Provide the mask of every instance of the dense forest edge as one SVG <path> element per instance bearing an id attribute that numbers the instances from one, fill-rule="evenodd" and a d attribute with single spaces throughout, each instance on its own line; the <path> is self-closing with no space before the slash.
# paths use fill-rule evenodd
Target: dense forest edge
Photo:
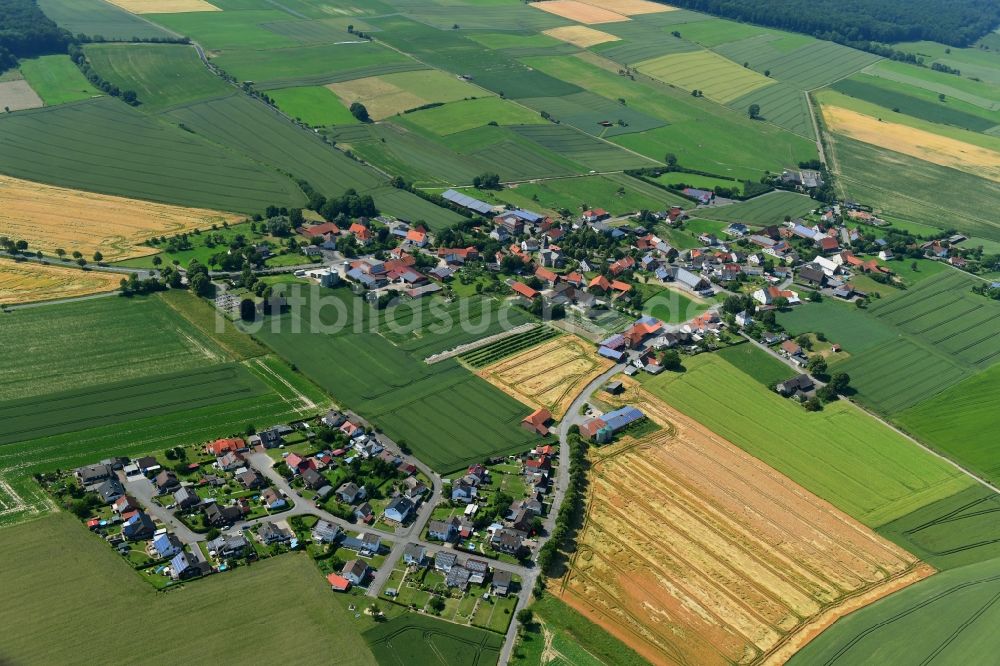
<path id="1" fill-rule="evenodd" d="M 871 51 L 862 44 L 869 42 L 894 43 L 925 40 L 933 41 L 965 48 L 1000 25 L 1000 3 L 980 0 L 836 0 L 815 0 L 809 4 L 790 0 L 670 0 L 669 4 L 722 17 L 801 33 Z"/>
<path id="2" fill-rule="evenodd" d="M 34 0 L 1 0 L 0 5 L 0 73 L 17 65 L 17 59 L 55 53 L 65 53 L 72 36 L 65 30 L 60 28 L 42 12 Z"/>

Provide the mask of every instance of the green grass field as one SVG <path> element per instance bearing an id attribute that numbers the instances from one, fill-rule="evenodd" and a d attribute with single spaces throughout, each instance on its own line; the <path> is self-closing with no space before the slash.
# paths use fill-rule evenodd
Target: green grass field
<path id="1" fill-rule="evenodd" d="M 634 152 L 624 150 L 613 144 L 596 138 L 563 125 L 548 124 L 544 125 L 520 125 L 512 128 L 521 136 L 561 156 L 574 161 L 593 171 L 619 171 L 627 169 L 656 166 L 657 162 Z"/>
<path id="2" fill-rule="evenodd" d="M 269 205 L 303 205 L 305 196 L 291 179 L 259 163 L 210 142 L 204 138 L 149 117 L 113 98 L 108 97 L 0 116 L 0 140 L 5 148 L 0 153 L 0 171 L 12 176 L 67 187 L 169 203 L 248 213 L 260 212 Z"/>
<path id="3" fill-rule="evenodd" d="M 697 213 L 700 217 L 722 221 L 739 221 L 753 225 L 781 225 L 787 215 L 793 219 L 801 216 L 816 208 L 817 202 L 807 196 L 783 191 L 775 191 L 749 200 L 731 205 L 699 209 Z M 678 174 L 682 179 L 686 174 Z"/>
<path id="4" fill-rule="evenodd" d="M 85 53 L 93 68 L 104 78 L 124 90 L 135 90 L 143 111 L 157 111 L 167 107 L 203 99 L 231 95 L 234 89 L 209 71 L 200 60 L 194 48 L 190 46 L 166 44 L 92 44 L 86 46 Z"/>
<path id="5" fill-rule="evenodd" d="M 143 418 L 164 415 L 189 409 L 265 395 L 269 388 L 246 369 L 237 364 L 215 364 L 200 368 L 103 384 L 98 387 L 74 389 L 28 398 L 0 402 L 0 416 L 6 425 L 0 437 L 0 445 L 40 438 Z"/>
<path id="6" fill-rule="evenodd" d="M 12 355 L 0 384 L 0 405 L 7 426 L 0 441 L 0 482 L 6 484 L 0 492 L 0 523 L 16 522 L 49 510 L 49 502 L 30 474 L 91 463 L 108 456 L 156 453 L 170 447 L 244 432 L 250 424 L 262 427 L 291 421 L 323 409 L 330 400 L 320 389 L 274 357 L 259 357 L 266 350 L 230 324 L 217 331 L 211 306 L 185 292 L 171 292 L 143 298 L 110 298 L 22 310 L 7 314 L 0 341 Z M 237 366 L 232 359 L 245 359 Z"/>
<path id="7" fill-rule="evenodd" d="M 111 298 L 19 310 L 4 316 L 4 325 L 0 329 L 0 343 L 9 355 L 0 384 L 0 400 L 22 399 L 55 392 L 80 389 L 116 381 L 137 380 L 152 375 L 198 369 L 209 363 L 231 360 L 210 336 L 193 326 L 157 297 L 141 298 Z M 76 353 L 81 349 L 88 349 L 88 354 Z"/>
<path id="8" fill-rule="evenodd" d="M 643 378 L 643 385 L 675 407 L 865 524 L 874 528 L 966 488 L 971 483 L 954 468 L 928 454 L 856 408 L 842 401 L 827 405 L 822 412 L 808 413 L 798 404 L 764 388 L 759 381 L 741 371 L 716 354 L 702 354 L 683 361 L 687 371 Z"/>
<path id="9" fill-rule="evenodd" d="M 613 663 L 617 666 L 640 666 L 648 663 L 625 644 L 556 598 L 546 594 L 542 599 L 534 602 L 531 607 L 536 617 L 531 629 L 523 632 L 512 656 L 510 663 L 519 666 L 543 666 L 548 663 L 557 666 L 600 666 Z M 547 645 L 550 649 L 543 662 L 542 656 Z M 549 631 L 552 635 L 550 645 L 547 636 Z"/>
<path id="10" fill-rule="evenodd" d="M 749 68 L 758 72 L 770 71 L 770 77 L 793 86 L 800 90 L 813 90 L 855 73 L 879 60 L 878 56 L 828 41 L 813 40 L 792 50 L 780 50 L 755 39 L 715 49 L 721 54 L 739 63 L 749 63 Z M 745 49 L 745 45 L 752 45 L 749 52 Z"/>
<path id="11" fill-rule="evenodd" d="M 690 320 L 708 309 L 708 303 L 695 301 L 676 290 L 666 288 L 652 282 L 634 286 L 641 290 L 643 300 L 642 305 L 642 313 L 654 317 L 668 323 L 678 323 Z"/>
<path id="12" fill-rule="evenodd" d="M 69 57 L 64 55 L 50 55 L 20 60 L 20 70 L 24 77 L 47 106 L 51 106 L 98 96 L 103 94 L 89 83 Z"/>
<path id="13" fill-rule="evenodd" d="M 258 50 L 243 49 L 228 51 L 213 59 L 214 63 L 241 81 L 250 80 L 264 87 L 280 84 L 309 85 L 335 80 L 337 73 L 375 66 L 409 62 L 406 57 L 375 42 L 312 45 L 278 49 Z"/>
<path id="14" fill-rule="evenodd" d="M 265 25 L 290 19 L 290 15 L 269 5 L 265 8 L 254 1 L 249 9 L 245 6 L 236 11 L 148 14 L 144 16 L 175 32 L 191 38 L 210 51 L 245 49 L 249 51 L 260 49 L 274 49 L 299 46 L 301 42 L 286 35 L 267 29 Z"/>
<path id="15" fill-rule="evenodd" d="M 309 182 L 317 190 L 328 195 L 339 195 L 350 187 L 360 191 L 369 190 L 384 183 L 382 177 L 373 170 L 347 157 L 311 132 L 295 126 L 264 105 L 240 94 L 221 99 L 210 100 L 176 108 L 168 112 L 169 117 L 200 135 L 243 154 L 252 159 Z"/>
<path id="16" fill-rule="evenodd" d="M 1000 513 L 1000 495 L 983 486 L 976 484 L 954 495 L 930 504 L 878 528 L 879 534 L 892 540 L 941 571 L 1000 557 L 1000 527 L 996 521 Z"/>
<path id="17" fill-rule="evenodd" d="M 631 108 L 617 100 L 612 100 L 590 92 L 582 92 L 560 97 L 527 98 L 519 101 L 541 113 L 543 111 L 559 122 L 571 125 L 594 136 L 609 137 L 625 134 L 641 132 L 666 125 L 665 121 Z"/>
<path id="18" fill-rule="evenodd" d="M 74 35 L 83 34 L 90 36 L 101 36 L 107 39 L 128 41 L 134 37 L 141 38 L 160 38 L 172 36 L 161 28 L 104 0 L 41 0 L 38 4 L 46 16 Z"/>
<path id="19" fill-rule="evenodd" d="M 1000 479 L 1000 446 L 995 429 L 995 406 L 1000 402 L 1000 365 L 995 365 L 958 383 L 944 391 L 894 415 L 894 420 L 916 437 L 953 457 L 993 482 Z"/>
<path id="20" fill-rule="evenodd" d="M 491 666 L 497 662 L 504 638 L 500 634 L 469 626 L 462 626 L 424 615 L 409 614 L 391 620 L 364 632 L 363 636 L 376 660 L 382 666 L 397 664 L 411 664 L 443 666 Z"/>
<path id="21" fill-rule="evenodd" d="M 583 204 L 599 205 L 614 215 L 621 215 L 642 210 L 663 210 L 674 205 L 690 205 L 689 201 L 624 174 L 610 174 L 602 176 L 594 176 L 549 180 L 533 183 L 525 183 L 497 192 L 477 191 L 470 188 L 464 191 L 469 195 L 489 202 L 505 202 L 542 213 L 557 214 L 560 209 L 567 209 L 574 213 L 581 210 Z"/>
<path id="22" fill-rule="evenodd" d="M 405 124 L 421 128 L 436 135 L 446 135 L 486 125 L 492 122 L 503 125 L 543 124 L 547 122 L 538 115 L 520 106 L 493 96 L 453 102 L 442 106 L 407 114 L 402 118 Z"/>
<path id="23" fill-rule="evenodd" d="M 1000 338 L 997 325 L 1000 307 L 996 302 L 971 294 L 973 279 L 954 270 L 920 282 L 914 287 L 878 301 L 868 310 L 873 319 L 899 336 L 867 349 L 836 365 L 835 369 L 849 373 L 860 400 L 877 411 L 891 415 L 929 399 L 953 385 L 1000 360 Z"/>
<path id="24" fill-rule="evenodd" d="M 577 86 L 533 69 L 523 62 L 503 52 L 484 49 L 482 45 L 464 36 L 461 30 L 441 30 L 398 15 L 370 20 L 382 29 L 380 39 L 430 65 L 448 72 L 470 76 L 476 85 L 513 99 L 546 96 L 559 96 L 581 91 Z M 443 13 L 453 16 L 447 19 L 449 29 L 454 23 L 457 14 L 454 8 L 448 6 Z M 548 17 L 547 13 L 524 7 L 530 14 Z M 481 16 L 482 8 L 466 8 L 467 12 Z M 491 23 L 489 29 L 510 23 Z M 556 18 L 554 25 L 566 24 L 564 20 Z"/>
<path id="25" fill-rule="evenodd" d="M 853 355 L 869 350 L 898 337 L 892 328 L 874 318 L 870 314 L 860 311 L 854 306 L 838 302 L 832 299 L 825 299 L 819 303 L 809 303 L 777 314 L 777 320 L 792 337 L 806 332 L 823 333 L 831 343 L 840 344 L 845 351 Z"/>
<path id="26" fill-rule="evenodd" d="M 758 381 L 769 389 L 777 383 L 793 377 L 795 373 L 789 366 L 775 358 L 755 345 L 748 342 L 720 349 L 717 354 L 735 367 Z"/>
<path id="27" fill-rule="evenodd" d="M 890 110 L 898 109 L 900 113 L 931 122 L 947 124 L 972 131 L 985 131 L 1000 123 L 1000 113 L 989 113 L 989 117 L 985 117 L 987 112 L 971 113 L 957 107 L 979 109 L 960 100 L 950 101 L 942 101 L 934 95 L 933 101 L 920 95 L 922 89 L 862 74 L 835 83 L 830 87 L 835 91 L 860 99 Z"/>
<path id="28" fill-rule="evenodd" d="M 465 369 L 452 359 L 429 365 L 422 360 L 432 354 L 501 331 L 499 316 L 480 317 L 472 299 L 459 301 L 444 309 L 427 301 L 415 301 L 416 311 L 403 304 L 400 309 L 375 313 L 345 288 L 308 294 L 301 310 L 283 315 L 277 326 L 266 326 L 257 333 L 258 338 L 347 406 L 375 422 L 396 441 L 405 442 L 420 459 L 441 472 L 449 472 L 488 456 L 525 450 L 538 438 L 518 424 L 531 410 Z M 511 326 L 526 321 L 525 317 L 512 310 L 508 320 Z M 467 320 L 479 326 L 466 329 L 457 322 Z M 343 358 L 353 359 L 350 364 L 342 363 Z"/>
<path id="29" fill-rule="evenodd" d="M 107 615 L 93 611 L 97 608 L 129 608 L 130 622 L 143 626 L 144 643 L 155 648 L 155 658 L 173 662 L 185 661 L 272 660 L 308 661 L 318 653 L 337 654 L 337 663 L 361 666 L 376 663 L 349 613 L 340 604 L 311 561 L 304 554 L 288 554 L 187 585 L 168 593 L 156 592 L 113 549 L 67 514 L 59 514 L 19 526 L 4 528 L 0 540 L 0 584 L 9 602 L 0 613 L 0 620 L 9 627 L 30 615 L 34 620 L 0 636 L 0 655 L 18 664 L 38 664 L 137 659 L 136 647 L 132 641 L 98 641 L 93 638 L 106 629 Z M 232 612 L 232 595 L 238 595 L 247 608 L 281 608 L 282 623 L 267 613 L 250 613 L 233 623 L 222 619 Z M 304 632 L 311 637 L 307 642 L 300 639 Z"/>
<path id="30" fill-rule="evenodd" d="M 959 171 L 859 142 L 840 135 L 832 135 L 830 142 L 839 167 L 839 181 L 852 199 L 867 202 L 886 215 L 939 228 L 948 227 L 996 241 L 1000 239 L 1000 226 L 994 217 L 984 213 L 1000 194 L 1000 184 Z"/>
<path id="31" fill-rule="evenodd" d="M 944 94 L 949 98 L 955 98 L 991 111 L 1000 110 L 1000 86 L 935 71 L 929 68 L 922 68 L 895 61 L 884 61 L 866 69 L 864 73 L 925 89 L 935 94 Z"/>
<path id="32" fill-rule="evenodd" d="M 1000 634 L 990 629 L 1000 620 L 1000 560 L 988 561 L 940 573 L 878 601 L 841 619 L 793 656 L 789 663 L 795 666 L 812 664 L 905 663 L 930 663 L 955 664 L 976 663 L 1000 649 Z"/>
<path id="33" fill-rule="evenodd" d="M 695 89 L 702 90 L 706 97 L 721 103 L 726 103 L 759 88 L 774 84 L 770 79 L 748 68 L 743 67 L 710 51 L 695 51 L 687 53 L 671 54 L 636 64 L 636 68 L 642 73 L 669 84 L 674 85 L 689 91 Z"/>

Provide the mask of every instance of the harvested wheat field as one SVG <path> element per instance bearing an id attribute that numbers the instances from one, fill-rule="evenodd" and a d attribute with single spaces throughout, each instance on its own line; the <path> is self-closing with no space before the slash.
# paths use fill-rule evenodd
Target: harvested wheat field
<path id="1" fill-rule="evenodd" d="M 32 250 L 40 249 L 49 254 L 60 248 L 71 254 L 76 249 L 89 259 L 95 251 L 100 251 L 107 262 L 152 254 L 158 250 L 140 244 L 154 236 L 169 235 L 226 222 L 235 223 L 245 218 L 235 214 L 149 202 L 52 186 L 0 175 L 0 234 L 16 240 L 26 240 Z"/>
<path id="2" fill-rule="evenodd" d="M 214 12 L 223 10 L 205 0 L 108 0 L 112 3 L 129 12 L 137 14 L 156 13 Z"/>
<path id="3" fill-rule="evenodd" d="M 583 26 L 564 26 L 542 31 L 547 35 L 556 39 L 584 48 L 607 42 L 620 40 L 620 37 L 601 31 Z"/>
<path id="4" fill-rule="evenodd" d="M 480 90 L 450 74 L 435 70 L 421 70 L 368 77 L 330 84 L 326 86 L 347 106 L 354 102 L 360 102 L 365 105 L 371 117 L 378 120 L 431 103 L 455 101 L 483 95 Z"/>
<path id="5" fill-rule="evenodd" d="M 581 2 L 601 7 L 608 10 L 628 16 L 639 15 L 672 11 L 676 11 L 676 7 L 647 0 L 578 0 Z"/>
<path id="6" fill-rule="evenodd" d="M 877 118 L 837 106 L 822 105 L 823 117 L 829 130 L 840 133 L 863 142 L 885 148 L 936 164 L 957 169 L 981 177 L 1000 182 L 1000 152 L 959 140 L 901 124 L 881 121 Z"/>
<path id="7" fill-rule="evenodd" d="M 574 0 L 542 0 L 544 1 L 531 3 L 532 7 L 584 24 L 595 24 L 616 22 L 630 20 L 627 16 L 596 6 Z"/>
<path id="8" fill-rule="evenodd" d="M 0 112 L 7 111 L 11 112 L 20 110 L 36 108 L 43 106 L 43 102 L 27 81 L 22 79 L 0 82 Z"/>
<path id="9" fill-rule="evenodd" d="M 656 664 L 780 663 L 839 617 L 933 573 L 933 569 L 754 458 L 628 381 L 627 403 L 637 406 L 664 428 L 637 440 L 626 437 L 615 445 L 593 450 L 587 516 L 567 575 L 553 585 L 555 594 Z"/>
<path id="10" fill-rule="evenodd" d="M 79 269 L 0 259 L 0 304 L 5 305 L 80 296 L 109 291 L 119 288 L 122 277 L 120 274 L 93 271 L 86 271 Z"/>
<path id="11" fill-rule="evenodd" d="M 478 374 L 509 395 L 526 404 L 536 408 L 546 407 L 557 419 L 562 417 L 576 395 L 592 380 L 613 366 L 613 362 L 595 354 L 590 344 L 572 336 L 561 336 L 546 343 L 482 369 Z"/>

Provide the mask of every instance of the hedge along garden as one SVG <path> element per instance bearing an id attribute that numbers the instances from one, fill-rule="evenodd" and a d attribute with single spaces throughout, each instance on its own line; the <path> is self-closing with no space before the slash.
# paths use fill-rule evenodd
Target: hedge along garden
<path id="1" fill-rule="evenodd" d="M 328 304 L 324 305 L 311 296 L 300 309 L 282 315 L 255 335 L 346 406 L 378 424 L 390 437 L 409 446 L 417 457 L 444 473 L 493 455 L 512 453 L 528 448 L 537 437 L 519 425 L 530 409 L 469 372 L 452 358 L 429 366 L 422 360 L 428 355 L 498 332 L 494 327 L 472 333 L 436 332 L 428 321 L 419 329 L 418 340 L 426 337 L 427 343 L 414 346 L 410 352 L 387 339 L 395 335 L 386 324 L 387 312 L 374 313 L 364 301 L 345 288 L 321 291 Z M 403 328 L 412 322 L 412 310 L 400 317 Z M 343 325 L 339 331 L 323 331 L 315 322 L 324 326 Z"/>

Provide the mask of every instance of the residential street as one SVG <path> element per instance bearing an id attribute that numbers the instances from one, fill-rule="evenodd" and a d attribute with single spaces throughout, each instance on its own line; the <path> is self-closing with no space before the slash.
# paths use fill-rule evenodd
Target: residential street
<path id="1" fill-rule="evenodd" d="M 417 543 L 433 551 L 451 547 L 441 543 L 426 541 L 421 536 L 434 508 L 442 500 L 442 481 L 440 476 L 413 456 L 402 454 L 391 440 L 379 435 L 380 443 L 422 471 L 432 481 L 432 493 L 421 505 L 415 519 L 410 525 L 390 531 L 344 520 L 316 506 L 313 502 L 302 497 L 273 467 L 275 460 L 265 452 L 258 451 L 247 454 L 247 461 L 294 504 L 290 509 L 273 515 L 237 523 L 231 529 L 237 530 L 266 521 L 281 521 L 297 516 L 312 515 L 337 525 L 346 531 L 376 532 L 393 544 L 384 561 L 369 584 L 366 593 L 370 598 L 378 596 L 409 543 Z M 537 549 L 544 545 L 555 526 L 555 520 L 569 484 L 569 470 L 570 460 L 568 438 L 571 427 L 582 423 L 581 409 L 610 378 L 624 370 L 625 364 L 617 364 L 595 379 L 576 396 L 559 427 L 559 463 L 553 488 L 552 505 L 543 523 L 545 536 L 538 537 Z M 144 477 L 127 481 L 122 473 L 121 478 L 128 493 L 141 503 L 149 514 L 171 528 L 181 542 L 192 546 L 191 550 L 200 560 L 204 558 L 198 543 L 206 540 L 206 536 L 192 531 L 173 515 L 172 511 L 158 505 L 153 500 L 157 493 L 151 481 Z M 540 572 L 537 568 L 491 560 L 491 568 L 516 574 L 522 580 L 514 613 L 529 605 L 533 588 Z M 500 656 L 500 665 L 508 664 L 517 638 L 518 626 L 516 619 L 512 619 Z M 478 556 L 473 552 L 455 550 L 466 558 Z"/>
<path id="2" fill-rule="evenodd" d="M 554 528 L 557 514 L 569 485 L 569 474 L 570 454 L 568 444 L 568 437 L 571 427 L 582 423 L 584 419 L 580 414 L 582 406 L 590 400 L 592 395 L 614 376 L 625 369 L 625 364 L 619 364 L 614 366 L 586 386 L 573 401 L 559 427 L 559 461 L 558 472 L 553 493 L 553 500 L 551 508 L 543 523 L 546 536 L 550 534 Z M 539 573 L 538 568 L 528 569 L 521 568 L 522 584 L 517 605 L 515 609 L 515 616 L 508 630 L 499 660 L 500 666 L 506 665 L 509 661 L 515 645 L 518 631 L 518 623 L 516 619 L 516 612 L 528 606 L 530 597 Z M 548 540 L 547 536 L 539 539 L 538 549 Z"/>

